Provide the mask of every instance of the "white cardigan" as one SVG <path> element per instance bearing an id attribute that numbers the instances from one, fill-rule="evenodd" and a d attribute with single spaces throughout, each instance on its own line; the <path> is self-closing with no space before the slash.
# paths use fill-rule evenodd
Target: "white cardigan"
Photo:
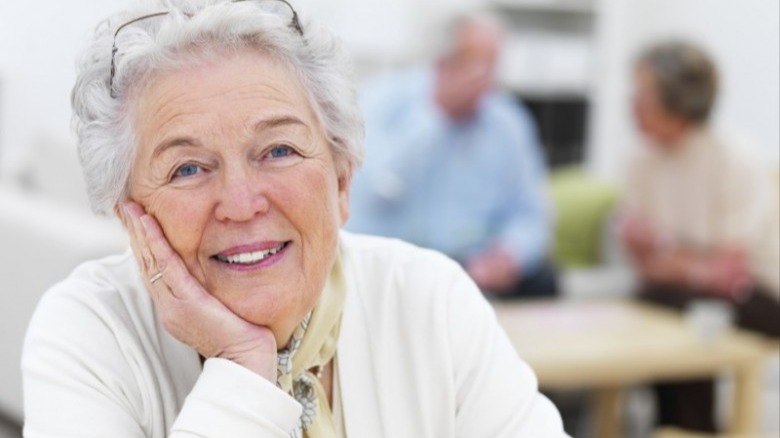
<path id="1" fill-rule="evenodd" d="M 534 373 L 517 355 L 497 323 L 491 308 L 459 266 L 441 255 L 397 241 L 342 233 L 341 244 L 347 291 L 337 355 L 341 398 L 348 438 L 453 437 L 474 438 L 525 437 L 565 437 L 557 409 L 538 392 Z M 45 294 L 35 313 L 26 338 L 22 362 L 26 437 L 169 437 L 287 438 L 300 412 L 300 405 L 270 382 L 232 362 L 220 359 L 208 359 L 202 369 L 197 352 L 168 335 L 158 320 L 131 253 L 85 263 Z"/>

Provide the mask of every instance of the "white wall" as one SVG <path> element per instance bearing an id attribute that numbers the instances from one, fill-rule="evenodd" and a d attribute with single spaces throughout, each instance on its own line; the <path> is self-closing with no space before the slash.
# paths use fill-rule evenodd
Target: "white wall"
<path id="1" fill-rule="evenodd" d="M 486 0 L 331 0 L 296 0 L 310 14 L 328 26 L 339 35 L 355 60 L 358 79 L 363 79 L 375 74 L 405 66 L 431 57 L 435 48 L 441 41 L 443 26 L 452 16 L 462 10 L 486 3 Z"/>
<path id="2" fill-rule="evenodd" d="M 780 155 L 780 132 L 778 128 L 780 117 L 780 2 L 763 0 L 610 0 L 602 0 L 599 7 L 600 19 L 597 45 L 599 49 L 597 84 L 593 94 L 594 107 L 589 148 L 589 164 L 596 173 L 608 179 L 619 178 L 628 152 L 637 143 L 630 116 L 630 61 L 641 48 L 654 41 L 676 37 L 688 38 L 702 45 L 718 62 L 723 85 L 712 123 L 718 131 L 742 140 L 758 153 L 777 160 Z"/>
<path id="3" fill-rule="evenodd" d="M 66 137 L 70 135 L 70 116 L 69 93 L 75 78 L 75 58 L 95 24 L 124 1 L 118 0 L 40 0 L 33 3 L 20 1 L 2 0 L 0 4 L 0 176 L 17 167 L 19 162 L 31 158 L 26 156 L 27 151 L 43 138 L 50 135 Z"/>

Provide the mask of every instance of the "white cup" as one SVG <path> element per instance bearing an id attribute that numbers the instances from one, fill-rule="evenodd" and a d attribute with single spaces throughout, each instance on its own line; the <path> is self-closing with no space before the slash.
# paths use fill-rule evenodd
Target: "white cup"
<path id="1" fill-rule="evenodd" d="M 686 313 L 686 319 L 700 342 L 707 344 L 711 343 L 731 328 L 733 321 L 733 311 L 730 305 L 724 301 L 712 299 L 697 299 L 689 303 Z"/>

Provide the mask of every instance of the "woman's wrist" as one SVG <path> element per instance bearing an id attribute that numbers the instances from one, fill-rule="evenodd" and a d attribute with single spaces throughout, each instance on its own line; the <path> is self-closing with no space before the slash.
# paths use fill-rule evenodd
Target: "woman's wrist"
<path id="1" fill-rule="evenodd" d="M 277 366 L 276 351 L 271 353 L 263 352 L 250 352 L 239 355 L 220 355 L 220 357 L 230 360 L 274 383 L 276 382 L 277 370 Z"/>

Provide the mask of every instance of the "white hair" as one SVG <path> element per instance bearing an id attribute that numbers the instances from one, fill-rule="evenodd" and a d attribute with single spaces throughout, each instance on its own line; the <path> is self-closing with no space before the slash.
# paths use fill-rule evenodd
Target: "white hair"
<path id="1" fill-rule="evenodd" d="M 327 29 L 298 15 L 302 36 L 292 27 L 288 16 L 283 17 L 263 6 L 269 2 L 212 0 L 153 0 L 108 18 L 98 25 L 91 42 L 79 60 L 77 79 L 71 95 L 74 128 L 78 137 L 78 148 L 92 210 L 100 214 L 111 214 L 115 206 L 128 195 L 129 182 L 137 144 L 134 127 L 133 102 L 139 88 L 153 73 L 192 64 L 219 54 L 229 54 L 243 48 L 252 48 L 285 63 L 297 78 L 307 94 L 332 149 L 338 175 L 349 178 L 362 161 L 364 129 L 352 77 L 352 66 L 339 40 Z M 121 29 L 114 42 L 114 34 L 120 26 L 144 15 L 168 11 L 164 15 L 140 20 Z M 115 74 L 111 86 L 110 75 L 113 43 L 117 49 L 115 56 Z"/>

